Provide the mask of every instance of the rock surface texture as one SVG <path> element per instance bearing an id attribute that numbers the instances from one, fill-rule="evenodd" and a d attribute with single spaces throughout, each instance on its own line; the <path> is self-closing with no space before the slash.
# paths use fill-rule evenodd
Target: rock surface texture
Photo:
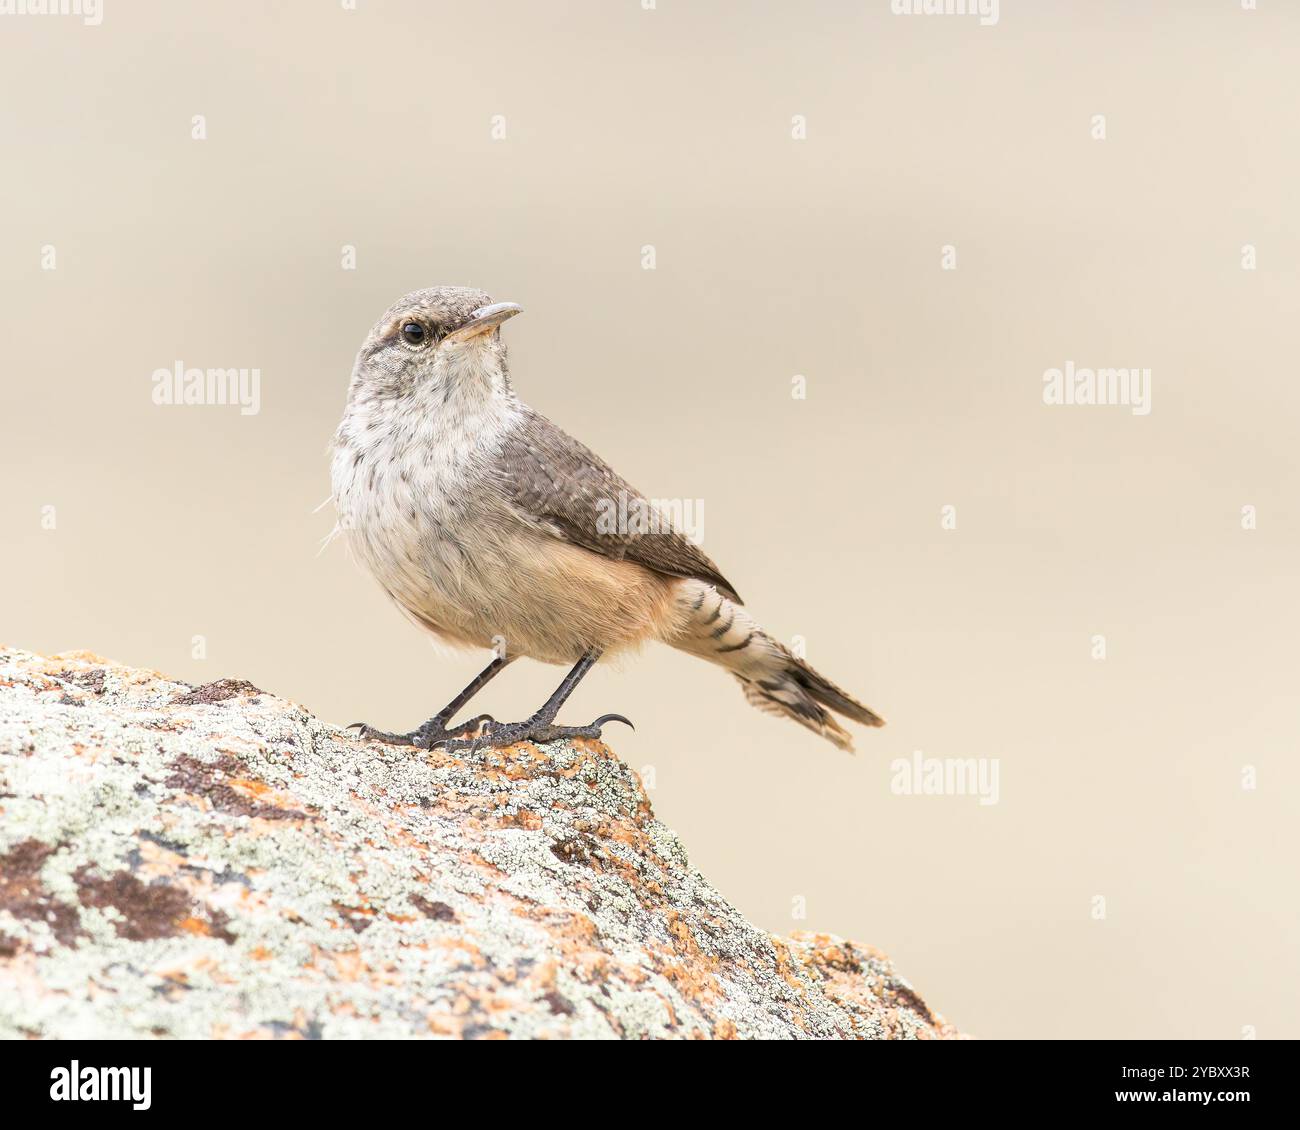
<path id="1" fill-rule="evenodd" d="M 166 1037 L 933 1038 L 956 1036 L 877 951 L 825 934 L 774 937 L 752 926 L 692 868 L 676 835 L 655 819 L 638 777 L 598 741 L 449 754 L 365 743 L 244 682 L 226 679 L 197 688 L 80 652 L 48 658 L 0 648 L 0 1037 Z"/>

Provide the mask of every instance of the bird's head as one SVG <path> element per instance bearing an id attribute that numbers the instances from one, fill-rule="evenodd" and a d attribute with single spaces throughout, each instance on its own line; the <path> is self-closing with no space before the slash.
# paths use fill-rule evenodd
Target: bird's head
<path id="1" fill-rule="evenodd" d="M 468 395 L 510 395 L 504 343 L 500 341 L 499 325 L 522 310 L 519 304 L 493 301 L 488 294 L 473 288 L 446 286 L 414 291 L 396 302 L 373 327 L 357 357 L 353 390 L 364 395 L 401 396 L 422 388 L 441 392 L 445 399 L 459 392 Z"/>

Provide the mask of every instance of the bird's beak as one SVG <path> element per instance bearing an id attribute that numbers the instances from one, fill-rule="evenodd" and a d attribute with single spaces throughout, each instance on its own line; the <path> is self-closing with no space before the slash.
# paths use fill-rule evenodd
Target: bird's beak
<path id="1" fill-rule="evenodd" d="M 522 307 L 516 303 L 502 302 L 485 306 L 475 310 L 470 321 L 447 335 L 444 341 L 463 341 L 476 337 L 497 327 L 510 318 L 522 311 Z"/>

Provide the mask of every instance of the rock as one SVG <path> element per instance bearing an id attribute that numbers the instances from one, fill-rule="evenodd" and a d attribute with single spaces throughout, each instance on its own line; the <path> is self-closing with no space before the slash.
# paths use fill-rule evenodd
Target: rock
<path id="1" fill-rule="evenodd" d="M 655 819 L 638 777 L 601 743 L 582 741 L 453 754 L 366 743 L 241 680 L 194 687 L 78 652 L 47 658 L 0 648 L 0 1038 L 21 1037 L 768 1037 L 936 1038 L 956 1035 L 875 950 L 822 933 L 775 937 L 752 926 L 693 869 L 677 836 Z"/>

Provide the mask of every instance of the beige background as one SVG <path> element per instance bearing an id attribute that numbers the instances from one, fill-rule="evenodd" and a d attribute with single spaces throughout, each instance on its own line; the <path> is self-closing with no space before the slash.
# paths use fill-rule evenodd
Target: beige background
<path id="1" fill-rule="evenodd" d="M 833 931 L 879 945 L 954 1023 L 983 1036 L 1300 1037 L 1296 820 L 1300 521 L 1296 500 L 1300 8 L 1286 3 L 1003 2 L 1000 21 L 891 16 L 887 0 L 832 3 L 414 3 L 109 3 L 100 28 L 62 17 L 0 17 L 1 213 L 3 639 L 39 651 L 84 647 L 193 681 L 244 676 L 333 720 L 413 726 L 463 684 L 484 657 L 435 652 L 335 546 L 316 556 L 330 523 L 326 453 L 357 346 L 377 315 L 405 290 L 437 283 L 471 283 L 527 308 L 506 330 L 520 394 L 597 449 L 649 495 L 705 500 L 705 546 L 774 634 L 805 637 L 810 660 L 891 719 L 849 758 L 795 727 L 748 709 L 729 677 L 662 648 L 592 677 L 572 701 L 572 720 L 623 710 L 640 729 L 610 734 L 625 759 L 655 769 L 654 802 L 708 876 L 760 925 Z M 151 404 L 151 372 L 175 363 L 261 368 L 262 413 Z M 1042 405 L 1042 371 L 1066 364 L 1152 368 L 1153 412 Z M 1001 801 L 892 795 L 889 762 L 919 749 L 928 756 L 1000 758 Z M 497 716 L 522 716 L 544 697 L 560 671 L 521 663 L 484 696 Z M 1240 270 L 1242 244 L 1258 246 L 1259 270 Z M 941 245 L 957 247 L 958 270 L 940 271 Z M 791 400 L 791 375 L 808 377 L 807 401 Z M 193 114 L 206 115 L 208 140 L 190 140 Z M 807 115 L 808 140 L 791 140 L 793 114 Z M 1107 115 L 1107 141 L 1089 137 L 1094 113 Z M 342 245 L 356 245 L 358 269 L 340 270 Z M 940 529 L 941 506 L 957 506 L 958 529 Z M 43 244 L 57 248 L 57 270 L 39 269 Z M 491 115 L 506 115 L 507 139 L 491 140 Z M 1108 637 L 1108 659 L 1089 657 L 1095 633 Z M 1258 530 L 1241 529 L 1242 506 L 1257 506 Z"/>

